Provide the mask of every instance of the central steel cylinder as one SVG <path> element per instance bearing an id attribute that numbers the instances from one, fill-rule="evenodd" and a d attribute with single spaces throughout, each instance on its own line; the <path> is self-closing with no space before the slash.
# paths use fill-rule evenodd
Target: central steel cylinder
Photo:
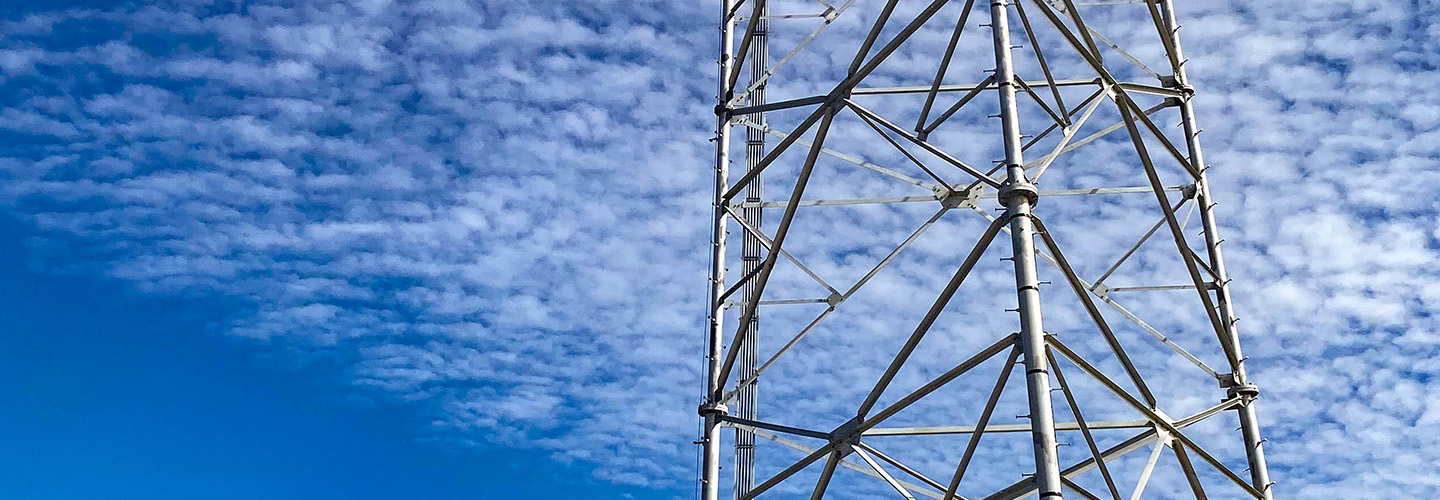
<path id="1" fill-rule="evenodd" d="M 1036 473 L 1035 478 L 1040 500 L 1049 500 L 1062 498 L 1045 342 L 1035 261 L 1034 232 L 1031 211 L 1036 200 L 1035 190 L 1026 177 L 1023 157 L 1009 29 L 1008 0 L 993 0 L 990 5 L 998 91 L 1004 144 L 1007 179 L 1001 194 L 1012 238 L 1013 260 L 1020 327 L 1019 340 L 1024 359 Z"/>

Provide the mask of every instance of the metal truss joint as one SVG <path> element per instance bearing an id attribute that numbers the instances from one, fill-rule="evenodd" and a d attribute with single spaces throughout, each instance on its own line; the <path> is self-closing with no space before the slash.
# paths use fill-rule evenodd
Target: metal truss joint
<path id="1" fill-rule="evenodd" d="M 978 184 L 970 189 L 960 190 L 947 190 L 942 187 L 937 190 L 937 198 L 943 207 L 950 209 L 965 207 L 968 208 L 977 206 L 976 202 L 979 198 L 983 190 L 983 186 Z"/>
<path id="2" fill-rule="evenodd" d="M 1259 394 L 1259 390 L 1257 386 L 1251 383 L 1246 383 L 1242 384 L 1238 384 L 1227 387 L 1227 397 L 1233 398 L 1238 396 L 1247 401 L 1256 398 Z"/>
<path id="3" fill-rule="evenodd" d="M 1110 291 L 1110 287 L 1102 283 L 1097 283 L 1090 289 L 1094 294 L 1102 300 L 1107 300 Z"/>
<path id="4" fill-rule="evenodd" d="M 1217 375 L 1220 387 L 1227 389 L 1227 398 L 1233 398 L 1240 397 L 1242 401 L 1247 401 L 1256 398 L 1259 394 L 1259 390 L 1256 385 L 1245 380 L 1241 375 L 1232 372 Z"/>
<path id="5" fill-rule="evenodd" d="M 853 88 L 854 87 L 843 85 L 837 87 L 827 94 L 821 104 L 820 108 L 833 110 L 840 109 L 851 96 Z"/>
<path id="6" fill-rule="evenodd" d="M 1024 180 L 1017 182 L 1007 182 L 999 188 L 997 195 L 998 200 L 1003 204 L 1009 206 L 1011 197 L 1018 196 L 1024 196 L 1030 205 L 1033 206 L 1038 202 L 1039 194 L 1038 190 L 1035 185 Z M 1023 168 L 1022 166 L 1012 164 L 1007 168 Z"/>
<path id="7" fill-rule="evenodd" d="M 725 415 L 728 415 L 728 407 L 722 403 L 711 403 L 707 402 L 699 406 L 697 413 L 705 418 L 713 415 L 717 417 Z"/>
<path id="8" fill-rule="evenodd" d="M 854 451 L 853 445 L 860 442 L 861 434 L 861 426 L 864 422 L 862 417 L 856 416 L 837 427 L 829 433 L 829 440 L 835 450 L 839 451 L 842 457 L 846 456 Z"/>
<path id="9" fill-rule="evenodd" d="M 1160 79 L 1161 85 L 1166 88 L 1175 89 L 1181 93 L 1183 99 L 1187 100 L 1194 95 L 1195 91 L 1193 87 L 1187 84 L 1181 83 L 1177 77 L 1173 75 L 1168 76 L 1162 76 Z"/>
<path id="10" fill-rule="evenodd" d="M 1197 195 L 1199 191 L 1198 184 L 1190 184 L 1188 185 L 1180 186 L 1180 188 L 1183 199 L 1194 199 Z"/>

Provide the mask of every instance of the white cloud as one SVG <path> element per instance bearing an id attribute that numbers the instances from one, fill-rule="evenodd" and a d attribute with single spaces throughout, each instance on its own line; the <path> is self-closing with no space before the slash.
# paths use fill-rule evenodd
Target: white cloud
<path id="1" fill-rule="evenodd" d="M 407 4 L 330 2 L 291 8 L 267 5 L 43 13 L 1 24 L 0 69 L 10 93 L 0 119 L 11 146 L 0 164 L 0 199 L 10 215 L 35 225 L 53 244 L 88 250 L 88 268 L 151 292 L 236 300 L 248 310 L 225 327 L 232 334 L 303 350 L 331 350 L 353 358 L 355 383 L 434 413 L 438 430 L 487 446 L 537 446 L 619 483 L 671 488 L 689 482 L 705 282 L 714 32 L 710 5 L 691 2 L 473 3 L 432 1 Z M 1440 490 L 1440 483 L 1415 483 L 1440 456 L 1435 436 L 1440 358 L 1431 310 L 1440 299 L 1437 274 L 1437 77 L 1436 8 L 1417 4 L 1289 1 L 1242 5 L 1181 5 L 1185 44 L 1200 110 L 1252 372 L 1264 391 L 1261 410 L 1272 468 L 1285 496 L 1395 496 Z M 767 410 L 780 419 L 821 426 L 851 410 L 980 227 L 977 218 L 948 217 L 780 364 L 760 397 L 794 404 Z M 795 253 L 827 277 L 857 277 L 936 209 L 919 205 L 891 210 L 804 211 Z M 1094 275 L 1152 222 L 1153 202 L 1138 198 L 1098 206 L 1055 198 L 1040 206 L 1083 274 Z M 967 297 L 936 331 L 935 347 L 895 382 L 908 389 L 1011 328 L 1011 318 L 978 313 L 1012 306 L 1007 295 Z M 777 77 L 772 96 L 797 96 L 822 90 L 858 42 L 861 14 L 835 22 L 815 57 L 798 59 Z M 1100 141 L 1048 175 L 1058 188 L 1142 179 L 1102 168 L 1128 155 L 1124 142 Z M 883 67 L 878 79 L 927 78 L 949 29 L 938 24 L 917 34 L 916 47 Z M 826 159 L 815 196 L 861 196 L 884 178 Z M 1172 332 L 1201 316 L 1162 299 L 1137 296 L 1127 306 Z M 1147 246 L 1125 279 L 1148 283 L 1179 278 L 1159 239 Z M 1079 332 L 1085 320 L 1062 286 L 1046 290 L 1049 329 Z M 876 146 L 854 120 L 837 127 L 833 141 L 894 166 L 905 160 Z M 946 130 L 936 135 L 981 166 L 996 150 L 984 134 Z M 1144 351 L 1142 370 L 1193 370 L 1128 329 L 1120 332 Z M 930 441 L 907 448 L 929 471 L 944 471 L 959 453 Z M 1001 262 L 978 267 L 974 285 L 1002 290 L 1009 273 Z M 815 287 L 793 270 L 776 274 L 776 293 L 813 294 Z M 1156 390 L 1182 408 L 1210 404 L 1172 380 Z M 1220 426 L 1197 429 L 1229 457 L 1238 457 L 1238 440 Z M 777 333 L 811 317 L 798 305 L 764 317 Z M 984 51 L 965 48 L 954 76 L 989 68 Z M 776 29 L 776 50 L 788 50 L 809 28 Z M 79 48 L 56 41 L 87 27 L 105 27 Z M 1203 353 L 1214 343 L 1192 330 L 1176 337 Z M 1078 333 L 1070 340 L 1083 352 L 1101 352 L 1103 344 Z M 779 197 L 793 174 L 776 167 L 771 197 Z M 1107 29 L 1122 46 L 1152 33 Z M 876 105 L 904 116 L 918 107 L 898 100 Z M 955 397 L 983 397 L 982 381 L 956 389 Z M 1124 10 L 1107 10 L 1096 24 L 1125 22 Z M 967 414 L 973 408 L 949 399 L 938 410 Z M 776 129 L 797 119 L 792 112 L 771 114 Z M 818 375 L 810 385 L 785 383 L 801 374 Z M 1158 69 L 1158 53 L 1138 52 Z M 1057 68 L 1079 68 L 1056 55 Z M 1003 485 L 1018 478 L 975 479 Z"/>

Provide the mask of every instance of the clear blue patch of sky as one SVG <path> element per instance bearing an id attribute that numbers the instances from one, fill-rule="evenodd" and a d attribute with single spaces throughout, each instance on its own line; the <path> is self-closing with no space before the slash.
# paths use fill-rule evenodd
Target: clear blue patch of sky
<path id="1" fill-rule="evenodd" d="M 108 280 L 50 272 L 39 260 L 22 242 L 37 235 L 11 219 L 0 224 L 0 315 L 0 498 L 11 500 L 74 499 L 325 499 L 656 498 L 687 497 L 686 492 L 655 492 L 607 485 L 588 479 L 587 471 L 553 461 L 534 451 L 461 449 L 450 443 L 426 441 L 424 418 L 399 405 L 366 403 L 353 389 L 323 375 L 334 371 L 304 366 L 248 341 L 225 337 L 206 326 L 230 313 L 221 307 L 193 300 L 146 298 Z"/>

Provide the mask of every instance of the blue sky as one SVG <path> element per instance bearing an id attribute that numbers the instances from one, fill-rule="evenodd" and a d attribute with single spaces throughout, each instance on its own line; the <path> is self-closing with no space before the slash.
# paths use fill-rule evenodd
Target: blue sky
<path id="1" fill-rule="evenodd" d="M 665 498 L 648 489 L 601 484 L 535 450 L 477 448 L 452 441 L 441 442 L 425 430 L 425 418 L 368 394 L 347 390 L 329 359 L 298 361 L 292 354 L 268 352 L 224 337 L 213 326 L 227 310 L 218 304 L 143 296 L 111 280 L 72 275 L 49 266 L 19 243 L 35 233 L 9 222 L 4 233 L 15 236 L 0 246 L 0 298 L 0 395 L 10 410 L 0 414 L 0 479 L 6 499 L 217 499 L 410 498 L 459 499 L 521 497 Z"/>
<path id="2" fill-rule="evenodd" d="M 0 8 L 0 370 L 0 433 L 0 496 L 7 498 L 196 498 L 295 498 L 690 497 L 692 486 L 710 177 L 715 5 L 702 0 L 555 2 L 330 0 L 299 3 L 242 1 L 33 3 Z M 1182 3 L 1180 15 L 1198 101 L 1252 373 L 1262 388 L 1272 474 L 1297 497 L 1381 497 L 1440 492 L 1431 464 L 1440 461 L 1440 328 L 1431 312 L 1440 301 L 1440 96 L 1440 9 L 1428 1 Z M 839 321 L 889 333 L 865 311 L 913 312 L 973 227 L 938 230 L 877 282 L 880 305 Z M 833 242 L 822 274 L 854 272 L 870 238 L 903 238 L 926 213 L 898 211 L 822 219 L 796 240 Z M 1087 267 L 1106 255 L 1100 240 L 1125 240 L 1140 222 L 1123 202 L 1090 211 L 1046 201 L 1056 217 L 1095 215 L 1104 227 L 1056 227 L 1060 240 L 1089 243 L 1068 256 Z M 774 91 L 809 95 L 864 28 L 859 14 L 840 18 L 811 58 L 798 58 Z M 800 350 L 843 347 L 860 359 L 892 353 L 893 335 L 842 338 L 817 332 Z M 827 386 L 767 385 L 765 398 L 802 398 L 816 415 L 839 410 L 811 394 L 854 391 L 839 378 Z M 1121 142 L 1101 141 L 1074 157 L 1101 166 L 1125 151 Z M 929 70 L 932 60 L 900 57 L 878 75 L 897 79 Z M 949 32 L 938 25 L 916 36 L 916 55 L 942 47 Z M 854 177 L 837 175 L 817 193 L 852 194 Z M 777 365 L 778 378 L 806 371 L 844 370 L 823 364 Z M 985 162 L 988 128 L 960 152 Z M 1167 313 L 1165 300 L 1136 300 L 1137 312 Z M 836 128 L 837 142 L 863 147 L 862 134 Z M 1170 278 L 1143 254 L 1142 277 Z M 983 43 L 960 50 L 967 61 L 987 58 Z M 948 346 L 968 350 L 984 339 L 965 337 Z M 942 464 L 947 449 L 915 448 Z M 1067 308 L 1057 302 L 1055 328 L 1064 328 Z M 1146 368 L 1161 369 L 1174 360 L 1153 356 Z M 1058 166 L 1054 182 L 1079 183 Z M 777 46 L 799 38 L 777 29 Z M 1122 45 L 1141 35 L 1120 31 Z"/>

